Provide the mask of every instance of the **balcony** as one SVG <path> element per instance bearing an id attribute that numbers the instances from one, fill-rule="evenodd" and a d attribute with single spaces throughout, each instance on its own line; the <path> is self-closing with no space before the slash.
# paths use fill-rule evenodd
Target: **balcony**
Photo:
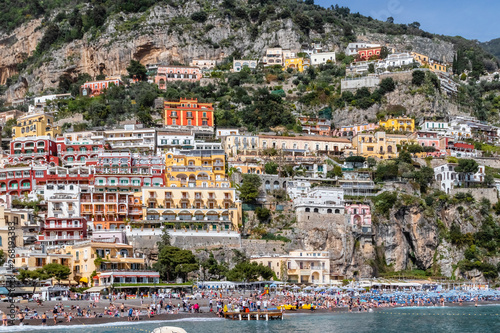
<path id="1" fill-rule="evenodd" d="M 77 223 L 79 224 L 75 224 L 71 223 L 73 224 L 45 224 L 45 229 L 78 229 L 83 228 L 83 224 Z"/>

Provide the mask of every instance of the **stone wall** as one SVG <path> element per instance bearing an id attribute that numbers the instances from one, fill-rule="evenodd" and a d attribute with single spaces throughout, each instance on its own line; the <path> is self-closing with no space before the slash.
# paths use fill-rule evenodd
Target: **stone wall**
<path id="1" fill-rule="evenodd" d="M 489 200 L 491 204 L 496 204 L 498 201 L 498 192 L 496 188 L 455 188 L 451 190 L 450 195 L 454 196 L 455 194 L 460 193 L 466 193 L 470 192 L 476 200 L 476 201 L 480 201 L 483 197 Z"/>
<path id="2" fill-rule="evenodd" d="M 394 81 L 399 82 L 407 82 L 412 80 L 412 71 L 407 71 L 403 72 L 395 72 L 385 73 L 379 74 L 380 81 L 381 80 L 391 77 Z"/>
<path id="3" fill-rule="evenodd" d="M 281 241 L 262 240 L 248 239 L 243 239 L 242 242 L 242 247 L 248 257 L 255 255 L 283 254 L 287 254 L 289 252 L 285 249 L 286 247 L 286 243 Z"/>
<path id="4" fill-rule="evenodd" d="M 365 87 L 370 88 L 374 88 L 378 86 L 380 82 L 379 78 L 375 76 L 368 76 L 366 77 L 359 78 L 353 79 L 345 79 L 341 80 L 341 90 L 342 92 L 347 91 L 354 91 L 360 88 Z"/>

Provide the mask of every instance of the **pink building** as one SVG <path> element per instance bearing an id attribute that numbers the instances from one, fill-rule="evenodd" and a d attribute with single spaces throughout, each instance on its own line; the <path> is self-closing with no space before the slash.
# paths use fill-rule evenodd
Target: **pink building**
<path id="1" fill-rule="evenodd" d="M 337 137 L 353 137 L 360 133 L 368 131 L 373 131 L 379 128 L 379 125 L 374 123 L 370 123 L 366 124 L 348 126 L 344 126 L 333 130 L 332 136 Z"/>
<path id="2" fill-rule="evenodd" d="M 422 146 L 423 147 L 434 147 L 439 150 L 439 141 L 438 132 L 433 132 L 419 131 L 415 133 L 415 139 L 417 140 L 418 144 Z"/>
<path id="3" fill-rule="evenodd" d="M 166 90 L 166 82 L 173 81 L 180 81 L 193 82 L 201 80 L 202 74 L 201 70 L 197 67 L 179 66 L 165 66 L 157 68 L 157 73 L 154 78 L 154 82 L 158 85 L 159 89 Z"/>
<path id="4" fill-rule="evenodd" d="M 346 212 L 348 219 L 349 224 L 355 229 L 361 230 L 364 232 L 371 232 L 371 212 L 370 205 L 362 204 L 352 204 L 346 206 Z"/>

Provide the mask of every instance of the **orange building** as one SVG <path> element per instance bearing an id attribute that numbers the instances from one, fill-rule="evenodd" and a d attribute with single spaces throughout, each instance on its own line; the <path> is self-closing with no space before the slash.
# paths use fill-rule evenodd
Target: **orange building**
<path id="1" fill-rule="evenodd" d="M 375 58 L 379 58 L 381 51 L 381 47 L 371 47 L 367 48 L 362 48 L 358 49 L 358 53 L 359 61 L 364 61 Z"/>
<path id="2" fill-rule="evenodd" d="M 82 85 L 80 89 L 80 92 L 82 96 L 87 96 L 92 97 L 100 95 L 104 90 L 109 88 L 112 84 L 118 86 L 123 84 L 120 78 L 110 77 L 104 80 L 87 82 Z"/>
<path id="3" fill-rule="evenodd" d="M 183 127 L 213 127 L 214 123 L 214 111 L 212 103 L 198 103 L 197 99 L 186 99 L 181 98 L 180 101 L 164 101 L 164 113 L 163 118 L 165 127 L 176 127 L 174 126 Z"/>

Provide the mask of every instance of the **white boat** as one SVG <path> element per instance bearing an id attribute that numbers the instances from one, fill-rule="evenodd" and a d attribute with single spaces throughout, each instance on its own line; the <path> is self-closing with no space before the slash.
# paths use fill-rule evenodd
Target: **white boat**
<path id="1" fill-rule="evenodd" d="M 160 327 L 153 330 L 152 333 L 187 333 L 184 329 L 176 327 L 168 326 L 163 326 L 165 327 Z"/>

